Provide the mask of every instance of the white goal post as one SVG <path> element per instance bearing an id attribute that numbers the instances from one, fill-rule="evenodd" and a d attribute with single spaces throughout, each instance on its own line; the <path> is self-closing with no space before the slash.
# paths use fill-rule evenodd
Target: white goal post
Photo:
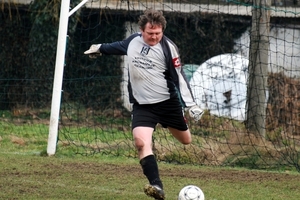
<path id="1" fill-rule="evenodd" d="M 55 154 L 56 150 L 58 131 L 59 115 L 60 111 L 61 97 L 63 77 L 64 65 L 65 59 L 65 55 L 67 39 L 67 34 L 69 17 L 87 2 L 89 0 L 83 0 L 74 8 L 69 12 L 70 6 L 70 0 L 62 0 L 61 5 L 59 25 L 56 57 L 55 72 L 54 77 L 51 108 L 51 109 L 48 140 L 47 153 L 49 157 Z"/>

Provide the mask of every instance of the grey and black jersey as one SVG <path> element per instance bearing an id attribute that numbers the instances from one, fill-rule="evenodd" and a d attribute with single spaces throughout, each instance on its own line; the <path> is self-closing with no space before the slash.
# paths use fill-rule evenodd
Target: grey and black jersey
<path id="1" fill-rule="evenodd" d="M 110 43 L 101 44 L 100 51 L 102 54 L 113 55 L 128 55 L 129 82 L 128 86 L 130 99 L 130 103 L 149 104 L 153 104 L 167 100 L 175 96 L 179 96 L 184 107 L 189 107 L 196 104 L 193 97 L 189 84 L 183 72 L 177 46 L 169 39 L 165 35 L 159 43 L 153 46 L 147 45 L 143 40 L 141 33 L 135 33 L 124 40 Z"/>

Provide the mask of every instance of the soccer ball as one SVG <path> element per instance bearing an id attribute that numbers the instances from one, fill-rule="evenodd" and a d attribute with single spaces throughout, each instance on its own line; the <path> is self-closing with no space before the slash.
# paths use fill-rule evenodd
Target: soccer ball
<path id="1" fill-rule="evenodd" d="M 178 196 L 178 200 L 203 200 L 205 199 L 203 191 L 198 187 L 194 185 L 188 185 L 181 189 L 181 190 Z"/>

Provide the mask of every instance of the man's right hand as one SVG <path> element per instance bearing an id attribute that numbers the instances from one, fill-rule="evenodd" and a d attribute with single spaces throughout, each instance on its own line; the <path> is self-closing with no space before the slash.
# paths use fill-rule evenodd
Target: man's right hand
<path id="1" fill-rule="evenodd" d="M 96 57 L 101 56 L 100 49 L 101 44 L 94 44 L 90 46 L 89 50 L 85 51 L 84 54 L 88 54 L 90 58 L 98 58 Z"/>

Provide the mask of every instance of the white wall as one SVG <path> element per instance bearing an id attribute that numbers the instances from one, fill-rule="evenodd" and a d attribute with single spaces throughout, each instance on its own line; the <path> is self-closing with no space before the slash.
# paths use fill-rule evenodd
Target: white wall
<path id="1" fill-rule="evenodd" d="M 272 27 L 270 33 L 270 38 L 269 61 L 269 72 L 284 72 L 287 76 L 291 77 L 295 77 L 300 78 L 300 29 L 283 28 L 277 27 Z M 236 45 L 235 48 L 238 53 L 249 58 L 250 33 L 250 30 L 247 30 L 239 39 L 235 41 Z"/>
<path id="2" fill-rule="evenodd" d="M 287 76 L 300 78 L 300 29 L 283 28 L 273 27 L 270 32 L 270 40 L 269 63 L 269 72 L 284 72 Z M 124 56 L 122 65 L 123 73 L 123 78 L 121 84 L 121 89 L 122 95 L 123 105 L 127 110 L 131 111 L 132 107 L 129 101 L 128 90 L 127 86 L 128 84 L 128 75 L 127 56 Z M 236 43 L 235 47 L 237 53 L 249 59 L 250 35 L 250 29 L 234 42 Z M 127 27 L 126 38 L 133 33 L 139 31 L 139 26 L 135 23 L 126 22 L 125 26 Z"/>
<path id="3" fill-rule="evenodd" d="M 132 109 L 132 103 L 131 105 L 129 101 L 128 88 L 128 79 L 129 79 L 128 75 L 128 71 L 127 56 L 123 56 L 123 62 L 121 66 L 121 67 L 123 71 L 123 75 L 121 85 L 121 97 L 123 101 L 123 106 L 129 111 L 133 110 Z M 130 36 L 132 34 L 139 31 L 139 28 L 137 23 L 126 22 L 125 25 L 126 29 L 127 27 L 126 38 Z"/>

